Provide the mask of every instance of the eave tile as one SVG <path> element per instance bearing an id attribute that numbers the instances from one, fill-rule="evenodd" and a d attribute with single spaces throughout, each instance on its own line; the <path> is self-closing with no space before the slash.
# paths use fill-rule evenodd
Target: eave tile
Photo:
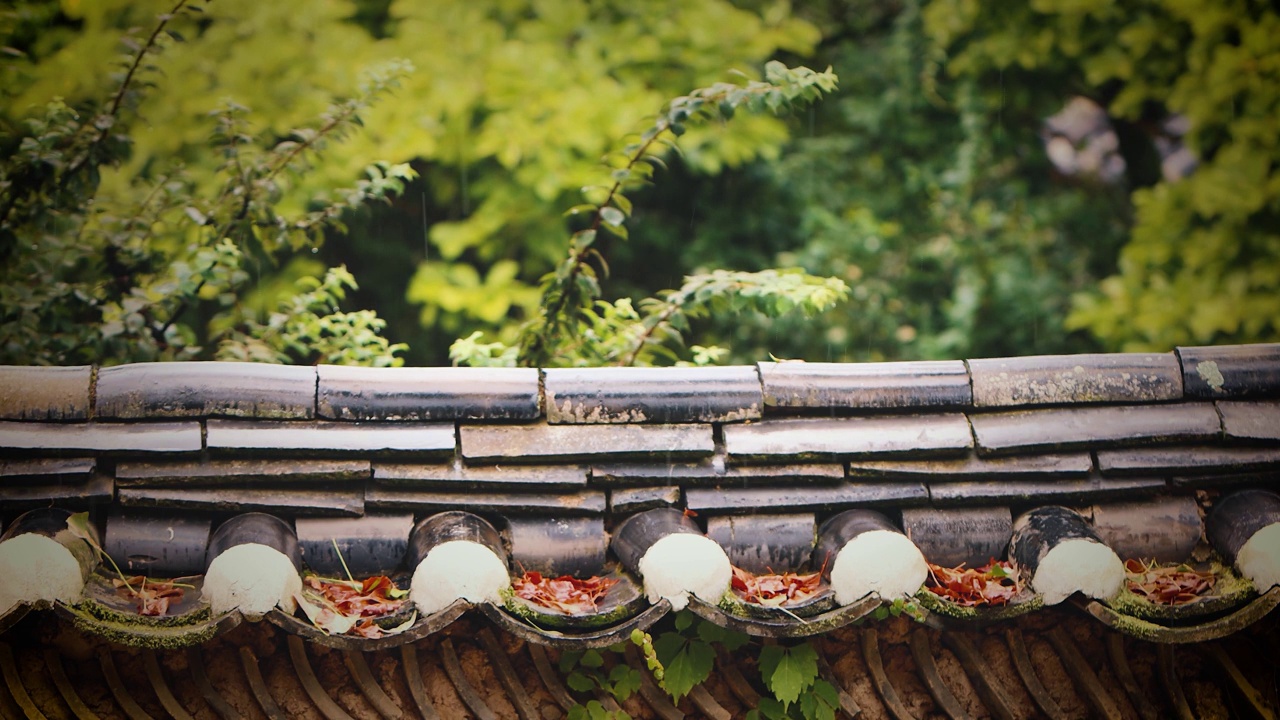
<path id="1" fill-rule="evenodd" d="M 1176 351 L 1181 360 L 1185 391 L 1188 397 L 1217 399 L 1222 398 L 1270 397 L 1280 395 L 1280 343 L 1230 346 L 1178 347 Z"/>
<path id="2" fill-rule="evenodd" d="M 346 420 L 426 421 L 431 420 L 532 420 L 540 417 L 538 370 L 530 368 L 375 368 L 321 365 L 318 369 L 318 415 L 324 418 Z"/>
<path id="3" fill-rule="evenodd" d="M 1083 480 L 1065 480 L 1014 482 L 986 481 L 930 483 L 928 488 L 931 503 L 936 506 L 973 506 L 995 504 L 1036 504 L 1090 502 L 1108 499 L 1159 494 L 1168 486 L 1163 479 L 1138 478 L 1130 479 L 1106 479 L 1092 478 Z"/>
<path id="4" fill-rule="evenodd" d="M 1231 487 L 1250 486 L 1273 489 L 1280 486 L 1280 471 L 1266 470 L 1267 471 L 1220 474 L 1197 476 L 1173 476 L 1170 481 L 1172 486 L 1180 488 L 1193 488 L 1214 489 Z"/>
<path id="5" fill-rule="evenodd" d="M 851 482 L 832 486 L 689 489 L 685 491 L 685 504 L 688 509 L 699 513 L 714 514 L 733 514 L 742 512 L 777 511 L 790 513 L 831 511 L 855 506 L 910 505 L 927 503 L 929 494 L 922 483 L 900 482 L 883 482 L 855 483 Z"/>
<path id="6" fill-rule="evenodd" d="M 188 488 L 122 487 L 117 489 L 117 502 L 124 507 L 141 507 L 222 512 L 245 512 L 258 511 L 293 516 L 354 517 L 364 514 L 364 489 L 352 489 L 349 485 L 345 487 L 241 487 L 230 493 L 226 488 Z"/>
<path id="7" fill-rule="evenodd" d="M 168 453 L 197 452 L 202 449 L 201 429 L 199 422 L 105 423 L 96 422 L 68 424 L 13 422 L 0 422 L 0 451 L 137 453 Z"/>
<path id="8" fill-rule="evenodd" d="M 210 451 L 255 451 L 265 453 L 289 454 L 302 452 L 317 456 L 356 453 L 384 454 L 415 453 L 450 454 L 455 448 L 453 423 L 357 423 L 322 421 L 296 422 L 263 422 L 224 420 L 208 420 L 207 425 L 207 444 Z"/>
<path id="9" fill-rule="evenodd" d="M 101 473 L 93 473 L 87 478 L 49 483 L 11 484 L 6 478 L 0 493 L 0 504 L 8 509 L 54 505 L 79 508 L 97 504 L 110 503 L 114 496 L 115 487 L 111 477 Z"/>
<path id="10" fill-rule="evenodd" d="M 932 415 L 883 416 L 828 419 L 793 419 L 767 420 L 753 424 L 725 426 L 724 431 L 726 450 L 729 458 L 746 460 L 840 457 L 854 457 L 898 454 L 959 455 L 973 447 L 973 440 L 966 417 L 958 412 Z"/>
<path id="11" fill-rule="evenodd" d="M 0 486 L 25 482 L 82 482 L 87 480 L 94 474 L 97 464 L 96 459 L 90 458 L 52 458 L 0 460 Z"/>
<path id="12" fill-rule="evenodd" d="M 660 425 L 553 425 L 540 423 L 528 425 L 462 425 L 460 429 L 460 444 L 463 457 L 469 460 L 539 461 L 554 458 L 571 459 L 578 458 L 646 456 L 655 454 L 665 459 L 678 460 L 711 455 L 714 450 L 711 425 L 700 424 Z"/>
<path id="13" fill-rule="evenodd" d="M 759 377 L 755 368 L 750 366 L 657 368 L 572 368 L 546 370 L 544 383 L 548 421 L 553 424 L 737 422 L 761 418 L 762 396 Z"/>
<path id="14" fill-rule="evenodd" d="M 1097 451 L 1099 469 L 1103 475 L 1116 476 L 1138 475 L 1211 474 L 1232 474 L 1280 468 L 1280 448 L 1266 448 L 1226 446 L 1193 446 L 1185 447 L 1143 448 Z"/>
<path id="15" fill-rule="evenodd" d="M 378 463 L 373 466 L 373 477 L 376 483 L 392 487 L 484 490 L 496 488 L 503 489 L 576 489 L 585 488 L 589 476 L 584 466 L 548 465 L 462 466 L 449 463 L 430 464 Z"/>
<path id="16" fill-rule="evenodd" d="M 1128 353 L 1124 354 L 1091 354 L 968 360 L 973 386 L 973 399 L 975 407 L 995 407 L 1098 403 L 1144 403 L 1180 400 L 1183 392 L 1181 367 L 1173 353 Z"/>
<path id="17" fill-rule="evenodd" d="M 0 420 L 65 421 L 86 420 L 89 415 L 92 367 L 86 366 L 62 367 L 0 366 Z"/>
<path id="18" fill-rule="evenodd" d="M 1280 402 L 1250 401 L 1221 401 L 1216 404 L 1221 414 L 1224 429 L 1227 437 L 1234 440 L 1275 442 L 1280 440 Z"/>
<path id="19" fill-rule="evenodd" d="M 875 409 L 960 408 L 970 406 L 972 399 L 968 375 L 963 361 L 913 361 L 857 364 L 839 363 L 775 362 L 759 363 L 765 406 L 792 409 Z"/>
<path id="20" fill-rule="evenodd" d="M 570 515 L 588 515 L 603 514 L 608 509 L 605 492 L 592 490 L 564 493 L 476 493 L 405 489 L 397 487 L 373 486 L 366 492 L 366 502 L 370 508 L 421 511 L 432 511 L 456 509 L 485 513 L 533 515 L 559 514 Z"/>
<path id="21" fill-rule="evenodd" d="M 167 462 L 120 462 L 116 468 L 116 478 L 121 486 L 177 487 L 191 486 L 236 485 L 266 483 L 346 483 L 367 480 L 371 474 L 370 461 L 348 460 L 243 459 L 213 459 L 197 461 Z"/>
<path id="22" fill-rule="evenodd" d="M 797 484 L 842 482 L 845 476 L 844 467 L 840 464 L 739 465 L 725 467 L 723 463 L 708 461 L 700 463 L 613 463 L 593 465 L 591 469 L 591 484 L 605 486 L 629 486 L 659 483 L 677 483 L 688 486 L 711 485 L 739 482 L 743 484 L 787 482 Z"/>
<path id="23" fill-rule="evenodd" d="M 681 497 L 681 488 L 677 486 L 658 487 L 614 488 L 609 491 L 609 508 L 611 513 L 616 516 L 628 515 L 660 507 L 675 507 L 679 505 Z"/>
<path id="24" fill-rule="evenodd" d="M 168 417 L 233 417 L 263 419 L 309 419 L 314 417 L 316 378 L 316 369 L 310 366 L 291 366 L 243 362 L 152 362 L 99 369 L 96 389 L 95 418 L 138 419 Z"/>
<path id="25" fill-rule="evenodd" d="M 1222 435 L 1218 416 L 1211 403 L 1190 403 L 1173 405 L 1088 407 L 1059 408 L 976 414 L 970 416 L 980 454 L 994 454 L 1057 450 L 1097 446 L 1169 444 L 1216 440 Z"/>
<path id="26" fill-rule="evenodd" d="M 997 457 L 982 457 L 972 452 L 965 457 L 956 459 L 912 460 L 854 460 L 849 462 L 849 477 L 856 478 L 916 479 L 936 481 L 953 480 L 1052 478 L 1087 477 L 1092 469 L 1092 458 L 1088 452 L 1061 454 L 1039 454 Z"/>

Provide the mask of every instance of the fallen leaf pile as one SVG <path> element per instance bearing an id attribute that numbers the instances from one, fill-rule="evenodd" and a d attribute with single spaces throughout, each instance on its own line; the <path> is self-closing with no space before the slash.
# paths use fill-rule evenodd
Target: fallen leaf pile
<path id="1" fill-rule="evenodd" d="M 135 600 L 138 613 L 144 616 L 163 616 L 167 614 L 171 602 L 181 601 L 185 590 L 171 582 L 149 582 L 145 576 L 133 576 L 126 581 L 117 577 L 111 581 L 119 594 Z"/>
<path id="2" fill-rule="evenodd" d="M 770 607 L 776 607 L 803 602 L 819 594 L 822 571 L 804 574 L 789 572 L 778 574 L 774 573 L 756 574 L 735 566 L 732 571 L 731 587 L 739 597 L 748 602 Z"/>
<path id="3" fill-rule="evenodd" d="M 408 591 L 400 590 L 387 576 L 375 576 L 362 581 L 331 579 L 314 576 L 306 576 L 302 593 L 295 593 L 295 599 L 313 624 L 331 634 L 351 634 L 368 638 L 376 638 L 399 633 L 411 626 L 416 619 L 416 614 L 404 623 L 391 629 L 385 629 L 375 623 L 374 619 L 394 613 L 403 607 Z"/>
<path id="4" fill-rule="evenodd" d="M 1165 605 L 1176 605 L 1188 603 L 1201 599 L 1214 588 L 1217 578 L 1214 573 L 1206 571 L 1198 571 L 1186 565 L 1171 565 L 1162 567 L 1153 561 L 1148 563 L 1140 560 L 1130 559 L 1125 562 L 1127 586 L 1130 591 L 1153 603 Z"/>
<path id="5" fill-rule="evenodd" d="M 930 575 L 926 582 L 926 588 L 934 594 L 963 607 L 989 606 L 994 607 L 1007 605 L 1022 589 L 1017 570 L 1012 563 L 991 558 L 986 566 L 978 568 L 965 568 L 963 563 L 955 568 L 946 568 L 929 563 Z"/>
<path id="6" fill-rule="evenodd" d="M 562 612 L 567 615 L 577 615 L 590 613 L 596 610 L 598 601 L 619 580 L 595 576 L 585 579 L 580 579 L 569 576 L 562 576 L 555 578 L 548 578 L 535 571 L 527 571 L 513 582 L 513 590 L 517 596 L 532 603 Z"/>

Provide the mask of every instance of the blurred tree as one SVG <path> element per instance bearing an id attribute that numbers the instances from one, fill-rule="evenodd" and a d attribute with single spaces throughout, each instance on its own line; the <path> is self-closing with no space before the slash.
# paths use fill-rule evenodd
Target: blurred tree
<path id="1" fill-rule="evenodd" d="M 1280 107 L 1280 14 L 1274 4 L 1257 0 L 1155 0 L 1126 4 L 1070 0 L 1040 0 L 988 14 L 975 0 L 934 0 L 925 11 L 927 33 L 947 51 L 949 73 L 988 84 L 999 75 L 1091 97 L 1106 109 L 1116 127 L 1132 193 L 1134 216 L 1130 238 L 1119 258 L 1118 272 L 1076 296 L 1067 327 L 1087 329 L 1112 349 L 1165 350 L 1175 345 L 1276 340 L 1280 335 Z M 1156 144 L 1168 142 L 1169 120 L 1176 115 L 1188 126 L 1182 138 L 1200 162 L 1188 176 L 1161 172 Z"/>

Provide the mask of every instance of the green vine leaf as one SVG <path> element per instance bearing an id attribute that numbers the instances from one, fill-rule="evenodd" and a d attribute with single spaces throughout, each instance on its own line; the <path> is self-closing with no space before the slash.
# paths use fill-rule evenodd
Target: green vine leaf
<path id="1" fill-rule="evenodd" d="M 766 685 L 785 709 L 800 698 L 814 683 L 818 676 L 817 653 L 809 642 L 789 648 L 780 645 L 766 646 L 762 649 L 759 661 L 761 676 Z"/>

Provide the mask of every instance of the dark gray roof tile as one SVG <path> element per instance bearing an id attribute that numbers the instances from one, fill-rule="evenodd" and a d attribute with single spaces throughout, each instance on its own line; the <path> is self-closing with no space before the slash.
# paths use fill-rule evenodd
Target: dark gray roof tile
<path id="1" fill-rule="evenodd" d="M 197 452 L 202 449 L 201 430 L 199 422 L 103 423 L 94 422 L 68 424 L 13 422 L 0 422 L 0 453 L 6 450 L 19 451 L 129 453 L 166 453 Z"/>
<path id="2" fill-rule="evenodd" d="M 969 425 L 964 415 L 956 413 L 930 415 L 884 416 L 829 419 L 801 419 L 767 420 L 754 424 L 726 426 L 724 430 L 726 450 L 731 459 L 774 459 L 842 457 L 913 454 L 938 456 L 962 454 L 973 446 Z"/>
<path id="3" fill-rule="evenodd" d="M 735 422 L 761 418 L 762 397 L 759 377 L 755 368 L 748 366 L 724 367 L 620 368 L 546 369 L 544 385 L 547 403 L 547 415 L 549 423 L 668 423 Z"/>
<path id="4" fill-rule="evenodd" d="M 680 504 L 681 490 L 680 486 L 673 485 L 661 487 L 614 488 L 609 491 L 609 504 L 610 512 L 616 516 L 626 515 L 660 507 L 675 507 Z"/>
<path id="5" fill-rule="evenodd" d="M 914 361 L 852 364 L 840 363 L 775 362 L 759 363 L 766 407 L 820 409 L 834 408 L 871 409 L 958 408 L 970 406 L 972 399 L 968 374 L 962 361 Z"/>
<path id="6" fill-rule="evenodd" d="M 1077 407 L 974 414 L 970 418 L 981 454 L 991 454 L 1069 449 L 1083 447 L 1166 444 L 1213 440 L 1220 437 L 1221 429 L 1218 416 L 1211 403 L 1189 403 L 1174 405 L 1140 406 Z"/>
<path id="7" fill-rule="evenodd" d="M 1172 486 L 1182 488 L 1195 488 L 1212 489 L 1245 486 L 1253 486 L 1273 489 L 1280 486 L 1280 471 L 1269 470 L 1264 471 L 1221 474 L 1202 476 L 1173 476 L 1170 480 Z"/>
<path id="8" fill-rule="evenodd" d="M 696 486 L 740 481 L 747 483 L 763 481 L 772 482 L 780 481 L 798 484 L 840 482 L 846 477 L 843 466 L 839 464 L 740 465 L 725 467 L 723 463 L 707 461 L 700 463 L 613 463 L 593 465 L 591 469 L 591 484 L 606 486 L 622 486 L 659 483 L 677 483 Z"/>
<path id="9" fill-rule="evenodd" d="M 721 546 L 734 566 L 756 573 L 801 571 L 809 567 L 817 533 L 817 525 L 814 513 L 791 513 L 779 514 L 769 513 L 711 517 L 706 520 L 707 536 Z"/>
<path id="10" fill-rule="evenodd" d="M 309 366 L 290 366 L 242 362 L 153 362 L 99 369 L 96 387 L 95 418 L 136 419 L 167 417 L 205 417 L 218 416 L 269 419 L 306 419 L 314 417 L 316 369 Z"/>
<path id="11" fill-rule="evenodd" d="M 965 457 L 953 459 L 895 460 L 854 460 L 849 462 L 849 476 L 855 478 L 890 478 L 932 480 L 958 480 L 1087 477 L 1092 469 L 1092 458 L 1088 452 L 1064 454 L 1040 454 L 997 457 L 982 457 L 972 452 Z"/>
<path id="12" fill-rule="evenodd" d="M 973 386 L 973 399 L 975 407 L 993 407 L 1095 403 L 1146 403 L 1182 399 L 1182 372 L 1176 357 L 1171 353 L 1130 353 L 1126 354 L 1092 354 L 968 360 Z"/>
<path id="13" fill-rule="evenodd" d="M 1280 343 L 1246 345 L 1195 347 L 1178 347 L 1176 351 L 1181 360 L 1185 391 L 1188 397 L 1214 398 L 1272 397 L 1280 395 Z"/>
<path id="14" fill-rule="evenodd" d="M 370 478 L 371 466 L 368 460 L 260 459 L 213 459 L 209 460 L 173 462 L 120 462 L 116 468 L 116 478 L 121 486 L 180 487 L 188 486 L 235 485 L 288 482 L 323 483 L 357 482 Z"/>
<path id="15" fill-rule="evenodd" d="M 928 501 L 928 494 L 924 484 L 908 482 L 849 482 L 828 486 L 802 487 L 706 488 L 689 489 L 685 491 L 685 504 L 688 509 L 704 514 L 732 514 L 741 512 L 772 511 L 796 512 L 815 511 L 830 511 L 857 506 L 905 505 L 922 504 Z"/>
<path id="16" fill-rule="evenodd" d="M 92 367 L 88 366 L 55 367 L 0 366 L 0 419 L 6 420 L 65 421 L 84 420 L 89 417 Z"/>
<path id="17" fill-rule="evenodd" d="M 1035 504 L 1089 502 L 1115 498 L 1159 494 L 1168 486 L 1164 480 L 1145 478 L 1121 479 L 1104 479 L 1093 478 L 1080 480 L 1021 481 L 1017 482 L 983 481 L 945 483 L 929 483 L 930 502 L 937 506 L 946 506 L 1004 504 Z"/>
<path id="18" fill-rule="evenodd" d="M 305 453 L 312 455 L 425 453 L 439 455 L 450 455 L 455 450 L 454 427 L 452 423 L 400 423 L 390 424 L 319 421 L 297 422 L 264 422 L 225 420 L 208 420 L 207 425 L 207 444 L 211 451 L 240 451 L 283 454 Z"/>
<path id="19" fill-rule="evenodd" d="M 116 491 L 119 504 L 125 507 L 143 507 L 224 512 L 248 512 L 257 511 L 286 516 L 352 517 L 362 515 L 365 507 L 363 488 L 310 486 L 304 488 L 296 487 L 267 487 L 237 488 L 235 492 L 227 492 L 226 488 L 188 488 L 122 487 Z"/>
<path id="20" fill-rule="evenodd" d="M 551 425 L 539 423 L 530 425 L 495 426 L 463 425 L 460 429 L 460 444 L 463 457 L 472 460 L 541 461 L 551 458 L 575 459 L 606 456 L 627 457 L 655 455 L 664 459 L 678 460 L 711 455 L 714 450 L 711 425 L 701 424 L 663 425 Z"/>
<path id="21" fill-rule="evenodd" d="M 563 493 L 476 493 L 407 489 L 399 487 L 373 486 L 365 493 L 369 508 L 431 511 L 456 509 L 484 513 L 531 515 L 546 514 L 585 515 L 603 514 L 608 509 L 605 492 L 591 490 Z"/>
<path id="22" fill-rule="evenodd" d="M 1254 401 L 1219 401 L 1217 406 L 1221 414 L 1224 429 L 1227 437 L 1234 440 L 1275 442 L 1280 440 L 1280 402 Z"/>
<path id="23" fill-rule="evenodd" d="M 570 465 L 530 465 L 466 466 L 442 463 L 437 464 L 378 463 L 373 467 L 373 479 L 380 484 L 389 486 L 446 489 L 463 489 L 482 490 L 496 488 L 539 490 L 585 488 L 588 477 L 586 467 Z"/>
<path id="24" fill-rule="evenodd" d="M 375 368 L 320 365 L 318 369 L 318 413 L 320 417 L 345 420 L 421 421 L 426 420 L 531 420 L 540 417 L 538 370 L 529 368 Z"/>
<path id="25" fill-rule="evenodd" d="M 1185 447 L 1141 448 L 1114 450 L 1101 450 L 1096 453 L 1100 470 L 1104 475 L 1121 476 L 1129 475 L 1212 474 L 1247 472 L 1280 467 L 1280 448 L 1266 448 L 1222 446 L 1191 446 Z"/>
<path id="26" fill-rule="evenodd" d="M 55 502 L 60 507 L 79 508 L 101 503 L 110 503 L 115 493 L 114 484 L 110 476 L 100 473 L 94 473 L 86 477 L 68 481 L 29 483 L 10 483 L 7 478 L 0 492 L 0 508 L 9 509 L 45 506 Z"/>
<path id="27" fill-rule="evenodd" d="M 67 482 L 83 481 L 89 479 L 95 471 L 97 464 L 96 458 L 49 458 L 0 460 L 0 482 L 7 484 L 25 481 L 44 482 L 48 481 Z"/>

